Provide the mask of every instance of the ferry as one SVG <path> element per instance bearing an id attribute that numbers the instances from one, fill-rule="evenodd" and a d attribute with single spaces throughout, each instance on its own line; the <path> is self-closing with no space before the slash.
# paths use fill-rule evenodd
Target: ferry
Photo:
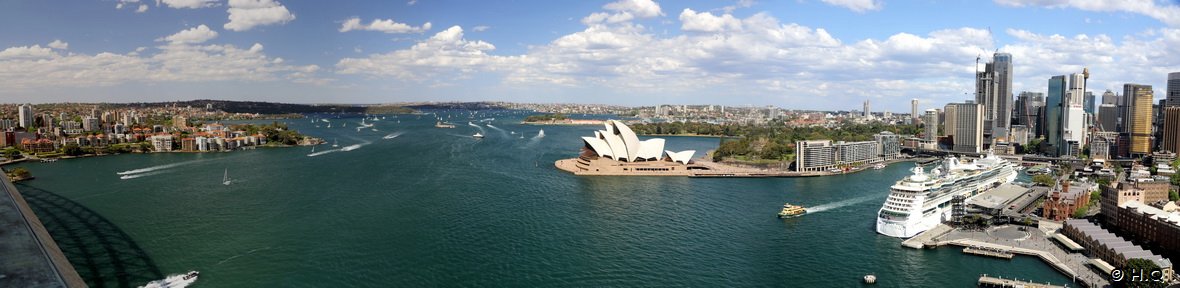
<path id="1" fill-rule="evenodd" d="M 879 163 L 873 166 L 873 168 L 877 170 L 883 169 L 887 167 L 887 165 L 883 163 Z"/>
<path id="2" fill-rule="evenodd" d="M 437 121 L 435 127 L 438 128 L 455 128 L 455 125 L 442 122 L 443 121 Z"/>
<path id="3" fill-rule="evenodd" d="M 909 238 L 934 227 L 940 223 L 951 219 L 951 200 L 956 196 L 964 196 L 968 199 L 1000 185 L 1014 181 L 1017 175 L 1014 164 L 995 156 L 990 150 L 985 156 L 975 159 L 969 163 L 961 163 L 954 156 L 944 158 L 941 164 L 928 173 L 920 166 L 912 169 L 913 174 L 898 181 L 891 187 L 890 193 L 878 214 L 876 229 L 878 233 L 888 236 L 902 238 Z"/>
<path id="4" fill-rule="evenodd" d="M 806 209 L 801 206 L 792 205 L 788 203 L 786 203 L 778 214 L 778 218 L 788 218 L 800 216 L 807 213 Z"/>

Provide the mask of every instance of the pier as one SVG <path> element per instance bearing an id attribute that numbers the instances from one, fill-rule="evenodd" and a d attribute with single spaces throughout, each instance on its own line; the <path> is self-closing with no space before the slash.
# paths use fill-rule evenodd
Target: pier
<path id="1" fill-rule="evenodd" d="M 1105 286 L 1109 284 L 1104 276 L 1087 267 L 1091 261 L 1083 254 L 1064 250 L 1051 240 L 1055 232 L 1061 225 L 1050 221 L 1041 221 L 1039 228 L 1020 229 L 1016 226 L 1010 225 L 995 227 L 986 231 L 969 231 L 954 229 L 945 225 L 940 225 L 903 242 L 901 246 L 918 249 L 950 245 L 963 247 L 963 253 L 984 256 L 1011 259 L 1017 254 L 1036 257 L 1082 286 Z M 1022 286 L 1025 287 L 1060 287 L 1031 283 L 1039 286 Z M 1021 287 L 1019 286 L 984 286 L 981 281 L 981 287 Z M 1006 283 L 1020 283 L 1018 282 L 1002 282 Z"/>
<path id="2" fill-rule="evenodd" d="M 1043 284 L 1012 279 L 1006 279 L 984 275 L 982 275 L 978 281 L 978 287 L 1016 288 L 1065 288 L 1066 286 Z"/>
<path id="3" fill-rule="evenodd" d="M 87 285 L 69 262 L 61 250 L 8 177 L 0 172 L 0 190 L 4 190 L 0 195 L 0 232 L 0 254 L 4 258 L 0 263 L 0 287 L 86 287 Z"/>
<path id="4" fill-rule="evenodd" d="M 1014 254 L 1010 252 L 1005 250 L 1001 250 L 991 249 L 980 247 L 967 247 L 963 249 L 963 253 L 984 256 L 986 256 L 1011 260 L 1014 256 Z"/>

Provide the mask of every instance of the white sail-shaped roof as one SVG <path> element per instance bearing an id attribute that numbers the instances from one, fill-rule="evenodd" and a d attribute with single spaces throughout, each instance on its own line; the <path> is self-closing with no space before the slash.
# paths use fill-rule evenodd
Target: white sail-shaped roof
<path id="1" fill-rule="evenodd" d="M 655 138 L 640 142 L 639 146 L 639 150 L 637 154 L 637 159 L 654 160 L 659 160 L 665 144 L 665 140 L 660 138 Z"/>
<path id="2" fill-rule="evenodd" d="M 688 164 L 696 150 L 684 150 L 686 151 L 675 152 L 669 151 L 665 151 L 670 159 L 674 162 L 678 162 L 684 164 Z"/>
<path id="3" fill-rule="evenodd" d="M 612 124 L 624 142 L 626 149 L 626 156 L 628 161 L 632 161 L 636 159 L 640 151 L 640 141 L 635 133 L 626 125 L 616 120 L 608 120 Z"/>
<path id="4" fill-rule="evenodd" d="M 613 155 L 611 150 L 608 144 L 603 140 L 598 138 L 592 137 L 582 137 L 587 144 L 601 157 L 612 157 Z"/>
<path id="5" fill-rule="evenodd" d="M 627 161 L 627 152 L 625 144 L 623 140 L 620 136 L 615 134 L 604 133 L 602 135 L 612 151 L 611 155 L 613 160 L 614 159 L 622 161 Z"/>

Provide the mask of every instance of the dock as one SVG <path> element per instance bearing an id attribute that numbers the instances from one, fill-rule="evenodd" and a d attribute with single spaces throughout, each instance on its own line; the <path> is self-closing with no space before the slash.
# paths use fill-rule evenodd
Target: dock
<path id="1" fill-rule="evenodd" d="M 980 247 L 967 247 L 963 249 L 963 253 L 984 256 L 986 256 L 1011 260 L 1014 256 L 1014 254 L 1008 251 L 991 249 Z"/>
<path id="2" fill-rule="evenodd" d="M 1006 279 L 984 275 L 981 275 L 978 281 L 978 287 L 1016 288 L 1065 288 L 1065 286 L 1037 283 L 1012 279 Z"/>
<path id="3" fill-rule="evenodd" d="M 921 249 L 930 246 L 939 246 L 933 240 L 954 230 L 952 227 L 944 224 L 940 224 L 929 230 L 920 233 L 902 242 L 902 246 L 915 249 Z"/>

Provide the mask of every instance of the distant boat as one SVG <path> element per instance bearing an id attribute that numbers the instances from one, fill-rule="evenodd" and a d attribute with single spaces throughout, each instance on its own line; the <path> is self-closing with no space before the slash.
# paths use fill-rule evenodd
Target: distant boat
<path id="1" fill-rule="evenodd" d="M 200 272 L 194 271 L 187 272 L 189 273 L 168 276 L 167 278 L 150 282 L 140 287 L 143 288 L 161 288 L 182 287 L 186 287 L 194 283 L 198 278 Z"/>
<path id="2" fill-rule="evenodd" d="M 883 163 L 879 163 L 875 165 L 874 164 L 873 168 L 878 170 L 883 169 L 887 167 L 887 165 Z"/>
<path id="3" fill-rule="evenodd" d="M 479 133 L 476 133 L 472 136 L 475 138 L 480 139 L 484 138 L 484 135 L 483 135 Z"/>
<path id="4" fill-rule="evenodd" d="M 807 213 L 806 209 L 801 206 L 791 205 L 790 203 L 786 203 L 778 215 L 779 218 L 785 218 L 796 217 Z"/>
<path id="5" fill-rule="evenodd" d="M 441 121 L 437 121 L 435 127 L 438 128 L 454 128 L 456 127 L 452 124 L 449 124 Z"/>
<path id="6" fill-rule="evenodd" d="M 339 147 L 338 144 L 337 140 L 336 141 L 335 137 L 332 145 L 333 148 Z"/>
<path id="7" fill-rule="evenodd" d="M 231 183 L 231 181 L 228 175 L 228 169 L 226 169 L 225 172 L 223 179 L 223 185 L 230 185 Z"/>

